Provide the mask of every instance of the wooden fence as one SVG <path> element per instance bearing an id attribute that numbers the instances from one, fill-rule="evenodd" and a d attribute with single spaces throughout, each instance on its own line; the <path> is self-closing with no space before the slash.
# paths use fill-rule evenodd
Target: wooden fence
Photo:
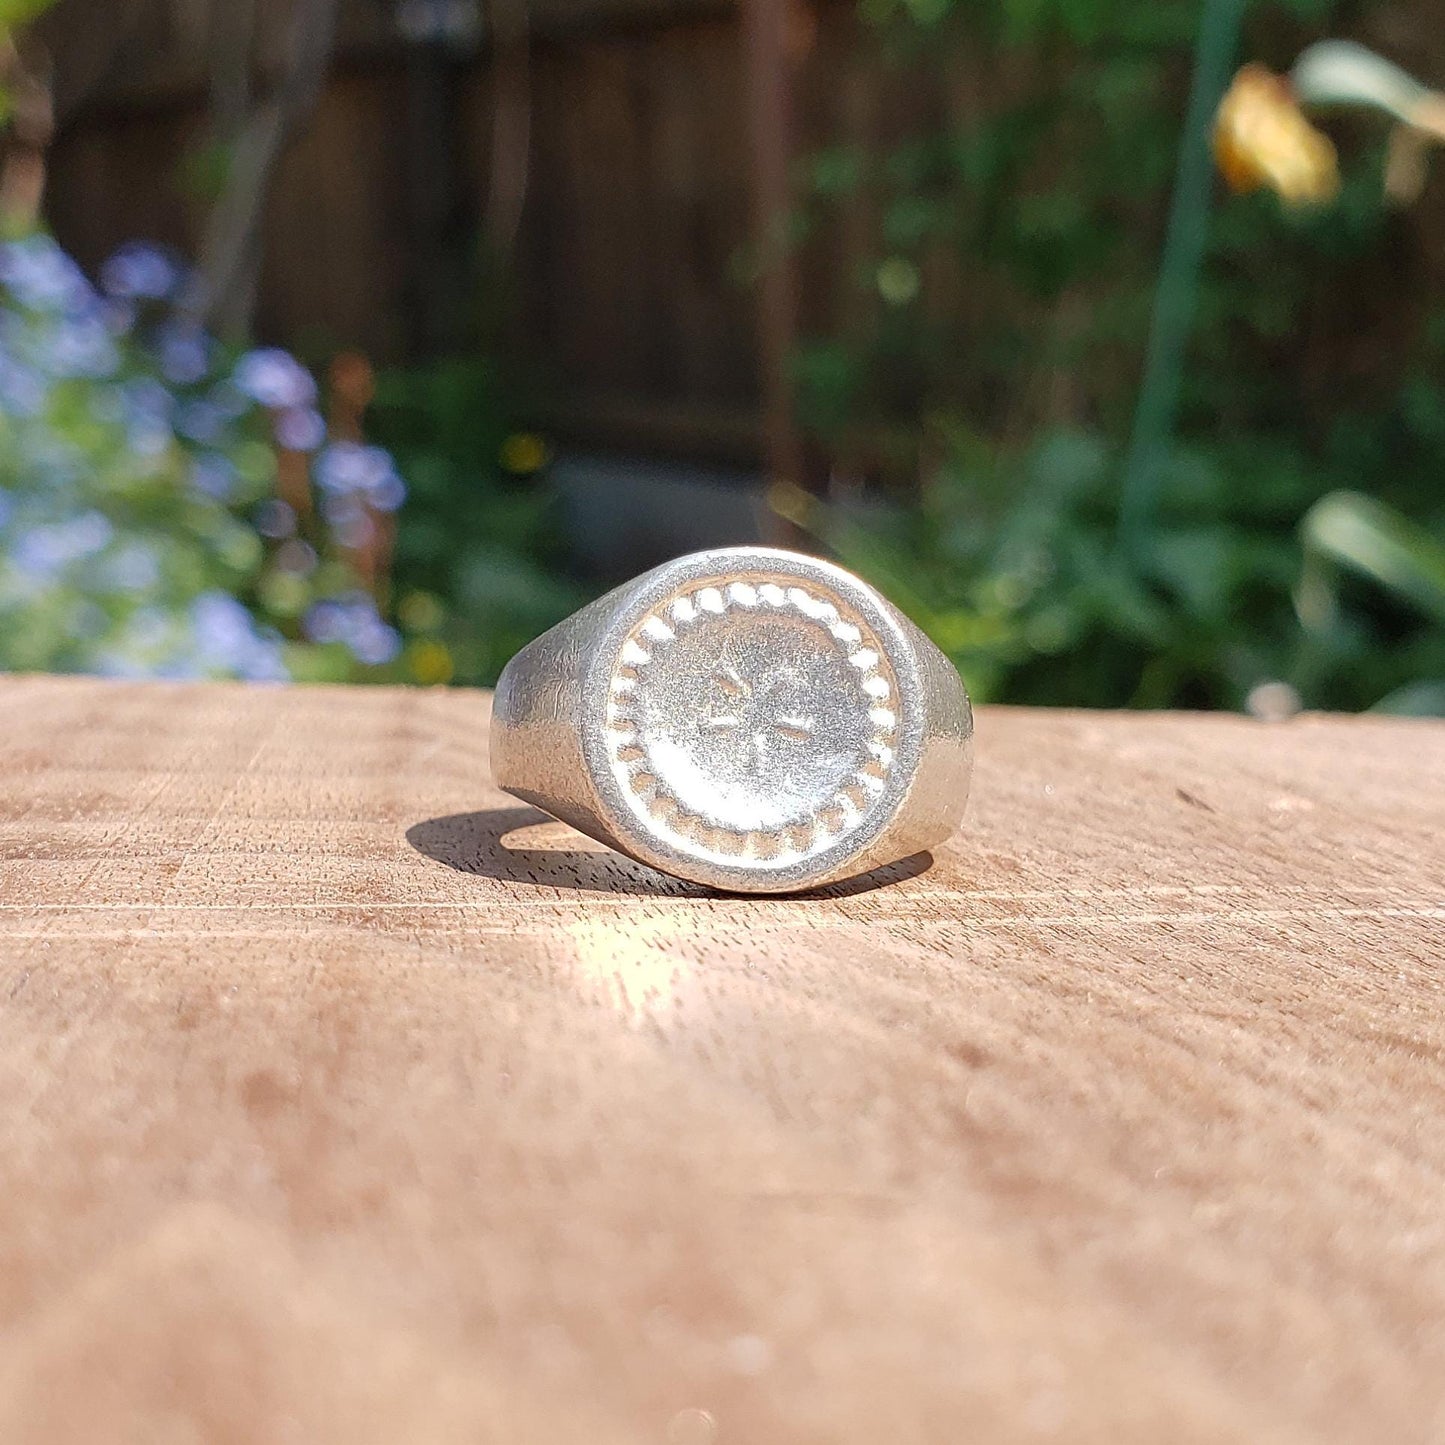
<path id="1" fill-rule="evenodd" d="M 826 143 L 884 146 L 907 133 L 963 125 L 1048 80 L 1024 57 L 959 54 L 946 76 L 922 87 L 884 64 L 849 0 L 341 0 L 337 58 L 314 114 L 283 157 L 266 213 L 258 332 L 317 356 L 336 346 L 359 346 L 383 362 L 459 345 L 488 313 L 508 316 L 508 362 L 522 374 L 546 427 L 585 442 L 755 463 L 767 452 L 778 468 L 783 360 L 794 326 L 833 334 L 865 325 L 869 300 L 859 278 L 877 231 L 865 197 L 799 257 L 797 285 L 761 290 L 738 279 L 736 260 L 786 201 L 788 161 Z M 52 155 L 49 214 L 64 243 L 91 265 L 122 240 L 148 236 L 196 250 L 208 109 L 208 45 L 239 0 L 63 0 L 47 19 L 60 124 Z M 1382 319 L 1403 336 L 1440 293 L 1445 186 L 1439 183 L 1394 226 L 1413 228 L 1412 267 L 1363 268 L 1357 293 L 1376 336 Z M 1425 4 L 1379 12 L 1364 37 L 1427 75 L 1445 75 L 1445 31 L 1422 23 Z M 404 4 L 468 8 L 495 24 L 465 54 L 404 41 L 396 15 Z M 928 277 L 930 301 L 966 336 L 972 315 L 998 302 L 953 264 Z M 1300 365 L 1348 375 L 1357 327 L 1315 329 L 1292 339 Z M 254 71 L 275 74 L 284 51 L 292 0 L 245 0 L 257 8 Z M 479 269 L 471 242 L 481 233 L 502 236 L 504 264 Z M 1095 391 L 1128 392 L 1138 360 L 1131 349 L 1120 374 Z M 776 34 L 758 28 L 762 12 L 776 18 Z"/>
<path id="2" fill-rule="evenodd" d="M 497 46 L 485 42 L 460 59 L 406 45 L 396 32 L 391 0 L 343 0 L 337 56 L 320 104 L 281 162 L 265 219 L 258 327 L 262 336 L 310 349 L 356 344 L 383 361 L 419 353 L 465 333 L 470 317 L 503 300 L 519 343 L 515 357 L 537 381 L 553 425 L 591 441 L 754 461 L 761 453 L 763 402 L 757 292 L 736 275 L 756 213 L 744 25 L 733 0 L 531 0 L 520 85 L 509 97 Z M 48 20 L 61 123 L 52 154 L 48 214 L 64 243 L 91 265 L 124 239 L 146 236 L 195 250 L 200 209 L 194 194 L 207 117 L 207 38 L 222 0 L 65 0 Z M 819 10 L 788 13 L 791 51 L 801 138 L 875 122 L 876 103 L 850 6 L 830 0 Z M 500 282 L 478 289 L 467 245 L 510 178 L 496 173 L 508 141 L 497 125 L 519 129 L 525 200 Z M 259 73 L 275 67 L 284 42 L 287 0 L 262 0 L 254 54 Z"/>

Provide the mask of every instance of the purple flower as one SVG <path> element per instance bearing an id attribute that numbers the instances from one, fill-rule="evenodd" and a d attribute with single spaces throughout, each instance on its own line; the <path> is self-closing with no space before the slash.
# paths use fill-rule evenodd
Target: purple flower
<path id="1" fill-rule="evenodd" d="M 316 476 L 319 487 L 336 498 L 360 498 L 379 511 L 396 511 L 405 496 L 405 487 L 397 473 L 391 455 L 382 448 L 350 442 L 337 442 L 327 447 L 316 460 Z"/>
<path id="2" fill-rule="evenodd" d="M 163 250 L 152 243 L 137 241 L 122 245 L 101 267 L 100 278 L 102 287 L 110 296 L 123 299 L 161 300 L 171 296 L 182 278 L 182 271 Z"/>
<path id="3" fill-rule="evenodd" d="M 111 540 L 115 529 L 102 513 L 91 510 L 69 520 L 35 528 L 21 535 L 12 547 L 11 558 L 15 566 L 36 581 L 53 581 L 65 568 L 102 550 Z"/>
<path id="4" fill-rule="evenodd" d="M 406 488 L 400 477 L 393 470 L 371 490 L 370 499 L 373 506 L 381 511 L 390 513 L 397 511 L 406 497 Z"/>
<path id="5" fill-rule="evenodd" d="M 153 416 L 141 416 L 132 420 L 128 426 L 126 436 L 128 448 L 138 456 L 152 458 L 159 456 L 167 450 L 173 441 L 173 433 L 165 422 Z"/>
<path id="6" fill-rule="evenodd" d="M 204 672 L 229 674 L 253 681 L 286 681 L 289 676 L 282 659 L 280 639 L 274 634 L 259 632 L 250 613 L 239 601 L 225 593 L 215 591 L 200 594 L 191 605 L 191 621 L 196 661 Z"/>
<path id="7" fill-rule="evenodd" d="M 383 665 L 395 659 L 401 648 L 401 639 L 396 630 L 379 620 L 376 624 L 360 629 L 354 634 L 350 644 L 355 658 L 364 664 L 372 666 Z"/>
<path id="8" fill-rule="evenodd" d="M 306 614 L 302 624 L 305 635 L 313 642 L 324 644 L 342 640 L 346 625 L 346 613 L 343 605 L 333 600 L 324 600 L 313 605 Z"/>
<path id="9" fill-rule="evenodd" d="M 146 676 L 162 680 L 187 681 L 202 679 L 207 675 L 201 663 L 193 657 L 175 656 L 164 660 L 155 666 Z"/>
<path id="10" fill-rule="evenodd" d="M 0 244 L 0 285 L 7 287 L 24 308 L 41 312 L 79 312 L 95 304 L 96 296 L 80 269 L 48 235 L 38 233 L 21 239 Z"/>
<path id="11" fill-rule="evenodd" d="M 168 381 L 180 385 L 194 384 L 206 377 L 211 361 L 211 348 L 205 335 L 196 328 L 174 322 L 162 328 L 158 340 L 158 358 L 162 372 Z"/>
<path id="12" fill-rule="evenodd" d="M 204 399 L 196 399 L 183 403 L 178 409 L 176 419 L 176 430 L 189 440 L 205 445 L 215 444 L 223 435 L 227 419 L 221 409 L 212 402 Z"/>
<path id="13" fill-rule="evenodd" d="M 46 370 L 55 376 L 100 378 L 112 374 L 119 366 L 120 356 L 109 331 L 98 317 L 80 316 L 57 320 L 39 335 L 39 359 Z"/>
<path id="14" fill-rule="evenodd" d="M 310 374 L 288 353 L 278 348 L 262 348 L 247 353 L 240 358 L 233 373 L 234 384 L 241 391 L 267 408 L 291 408 L 310 406 L 316 398 L 316 385 Z"/>
<path id="15" fill-rule="evenodd" d="M 230 501 L 235 491 L 238 474 L 234 464 L 221 453 L 207 452 L 194 457 L 191 469 L 191 482 L 202 494 L 222 502 Z"/>
<path id="16" fill-rule="evenodd" d="M 33 370 L 0 350 L 0 409 L 12 416 L 34 416 L 43 408 L 46 397 L 46 385 Z"/>
<path id="17" fill-rule="evenodd" d="M 318 483 L 323 490 L 334 495 L 345 495 L 365 491 L 390 465 L 390 458 L 379 448 L 365 446 L 354 442 L 335 442 L 326 448 L 317 459 L 316 474 Z"/>
<path id="18" fill-rule="evenodd" d="M 127 446 L 140 456 L 152 457 L 164 452 L 174 440 L 171 425 L 176 406 L 170 393 L 158 380 L 143 378 L 125 384 L 121 392 L 124 420 L 127 433 Z"/>
<path id="19" fill-rule="evenodd" d="M 249 643 L 253 635 L 252 620 L 248 611 L 237 599 L 223 592 L 213 591 L 204 593 L 194 599 L 191 608 L 192 628 L 198 645 L 202 651 L 220 655 L 229 653 Z"/>
<path id="20" fill-rule="evenodd" d="M 256 508 L 254 519 L 257 531 L 268 538 L 279 539 L 289 537 L 295 532 L 297 520 L 295 511 L 284 499 L 272 498 L 260 503 Z"/>
<path id="21" fill-rule="evenodd" d="M 31 531 L 24 532 L 14 539 L 10 549 L 10 559 L 13 565 L 32 582 L 47 582 L 53 580 L 59 573 L 63 564 L 47 528 L 37 528 Z"/>
<path id="22" fill-rule="evenodd" d="M 336 539 L 343 547 L 358 549 L 368 545 L 374 535 L 374 527 L 358 494 L 333 494 L 323 495 L 321 506 L 323 514 Z"/>
<path id="23" fill-rule="evenodd" d="M 303 618 L 303 630 L 308 638 L 319 643 L 343 642 L 358 660 L 367 666 L 378 666 L 394 660 L 401 648 L 401 636 L 380 617 L 373 599 L 364 593 L 357 592 L 316 603 Z"/>
<path id="24" fill-rule="evenodd" d="M 278 445 L 287 450 L 302 452 L 314 451 L 324 443 L 326 435 L 326 424 L 320 413 L 312 407 L 296 407 L 280 411 L 275 418 L 274 430 Z"/>
<path id="25" fill-rule="evenodd" d="M 145 420 L 158 422 L 168 426 L 175 410 L 175 400 L 165 386 L 154 379 L 146 377 L 127 382 L 122 389 L 122 397 L 127 420 Z"/>
<path id="26" fill-rule="evenodd" d="M 135 324 L 138 312 L 135 303 L 108 297 L 102 304 L 100 313 L 101 319 L 112 336 L 119 337 L 127 336 Z"/>

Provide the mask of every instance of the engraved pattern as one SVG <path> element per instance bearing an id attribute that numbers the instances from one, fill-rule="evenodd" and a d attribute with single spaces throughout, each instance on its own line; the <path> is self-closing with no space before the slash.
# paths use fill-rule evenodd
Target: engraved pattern
<path id="1" fill-rule="evenodd" d="M 819 589 L 783 575 L 695 584 L 655 607 L 635 625 L 619 652 L 610 684 L 606 734 L 615 776 L 649 831 L 693 853 L 789 863 L 816 854 L 859 826 L 881 799 L 894 759 L 899 688 L 883 649 L 865 622 Z"/>

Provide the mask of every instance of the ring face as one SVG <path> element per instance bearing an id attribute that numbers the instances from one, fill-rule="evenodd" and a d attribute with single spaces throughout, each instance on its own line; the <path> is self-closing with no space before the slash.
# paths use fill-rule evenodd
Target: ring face
<path id="1" fill-rule="evenodd" d="M 636 601 L 601 648 L 589 690 L 596 696 L 598 725 L 587 749 L 594 781 L 617 830 L 633 850 L 673 872 L 723 886 L 801 887 L 843 855 L 857 852 L 888 823 L 905 790 L 920 731 L 911 657 L 892 620 L 865 586 L 825 562 L 759 550 L 726 566 L 662 568 L 657 584 Z"/>
<path id="2" fill-rule="evenodd" d="M 647 613 L 622 644 L 609 685 L 606 734 L 614 777 L 639 823 L 682 851 L 719 858 L 793 861 L 807 859 L 863 824 L 884 795 L 898 722 L 896 678 L 869 626 L 820 589 L 783 579 L 735 580 L 685 588 Z"/>

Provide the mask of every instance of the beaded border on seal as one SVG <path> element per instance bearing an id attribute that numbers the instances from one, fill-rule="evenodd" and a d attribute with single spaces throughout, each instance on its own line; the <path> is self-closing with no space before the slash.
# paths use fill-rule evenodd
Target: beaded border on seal
<path id="1" fill-rule="evenodd" d="M 650 609 L 630 630 L 619 650 L 610 681 L 604 735 L 614 774 L 649 829 L 693 854 L 704 853 L 725 861 L 751 859 L 779 865 L 796 863 L 821 853 L 864 822 L 882 799 L 894 761 L 901 720 L 899 714 L 900 690 L 892 667 L 871 626 L 835 598 L 820 596 L 784 573 L 768 581 L 707 580 L 682 589 Z M 776 829 L 740 829 L 719 825 L 682 806 L 653 771 L 630 706 L 654 653 L 686 630 L 734 611 L 792 613 L 815 623 L 859 673 L 859 688 L 869 702 L 868 715 L 874 729 L 856 769 L 808 819 Z"/>

